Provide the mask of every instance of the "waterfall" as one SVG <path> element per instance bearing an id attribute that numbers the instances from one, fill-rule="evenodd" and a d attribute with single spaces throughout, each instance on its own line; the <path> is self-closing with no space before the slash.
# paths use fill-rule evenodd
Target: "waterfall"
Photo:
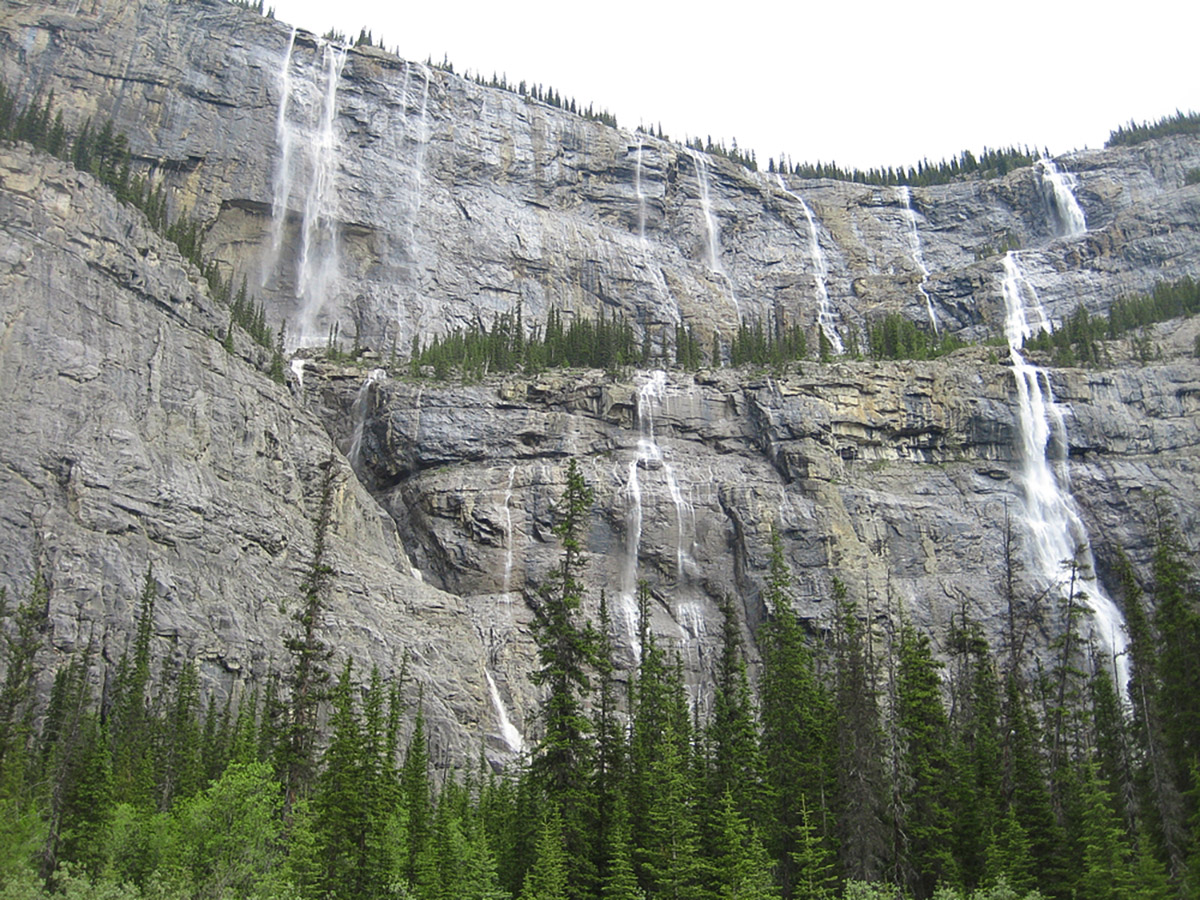
<path id="1" fill-rule="evenodd" d="M 1064 591 L 1069 574 L 1063 561 L 1077 560 L 1079 567 L 1077 574 L 1086 590 L 1086 603 L 1093 615 L 1093 634 L 1116 661 L 1116 679 L 1122 695 L 1128 681 L 1127 642 L 1122 614 L 1103 589 L 1094 571 L 1094 560 L 1087 531 L 1071 494 L 1067 456 L 1068 446 L 1064 410 L 1054 400 L 1048 372 L 1026 362 L 1020 352 L 1024 340 L 1041 330 L 1051 330 L 1035 290 L 1022 273 L 1016 252 L 1010 251 L 1003 260 L 1002 292 L 1006 308 L 1006 334 L 1018 397 L 1017 422 L 1021 470 L 1018 476 L 1025 507 L 1024 519 L 1035 575 L 1057 591 Z M 1036 314 L 1037 326 L 1030 324 L 1029 312 Z"/>
<path id="2" fill-rule="evenodd" d="M 374 369 L 369 374 L 360 387 L 351 409 L 351 415 L 353 426 L 351 443 L 347 456 L 352 468 L 357 470 L 361 462 L 361 451 L 366 419 L 369 411 L 371 390 L 374 385 L 387 379 L 387 373 L 382 369 Z"/>
<path id="3" fill-rule="evenodd" d="M 272 176 L 272 217 L 269 250 L 261 270 L 264 287 L 278 266 L 293 195 L 299 193 L 302 205 L 294 288 L 299 308 L 290 342 L 294 346 L 309 345 L 323 336 L 314 332 L 317 321 L 338 285 L 339 247 L 336 174 L 338 165 L 337 108 L 337 88 L 347 56 L 347 48 L 322 41 L 318 44 L 323 62 L 294 77 L 292 69 L 298 67 L 294 29 L 278 75 L 279 103 L 276 119 L 277 157 Z"/>
<path id="4" fill-rule="evenodd" d="M 1048 157 L 1044 157 L 1037 161 L 1037 171 L 1044 199 L 1050 212 L 1056 236 L 1063 237 L 1072 237 L 1084 234 L 1087 230 L 1085 214 L 1074 196 L 1075 176 L 1065 172 L 1060 172 L 1053 160 Z"/>
<path id="5" fill-rule="evenodd" d="M 656 439 L 654 425 L 654 409 L 662 405 L 666 394 L 667 372 L 656 369 L 638 389 L 637 419 L 639 432 L 636 453 L 628 468 L 626 491 L 629 502 L 626 521 L 626 552 L 622 577 L 621 606 L 631 638 L 636 647 L 637 621 L 637 576 L 643 520 L 643 496 L 639 473 L 641 469 L 661 471 L 676 513 L 676 573 L 679 581 L 683 582 L 694 563 L 686 536 L 689 515 L 695 513 L 680 486 L 673 467 L 666 459 Z"/>
<path id="6" fill-rule="evenodd" d="M 898 190 L 899 196 L 904 206 L 909 246 L 911 255 L 921 274 L 921 280 L 918 286 L 918 290 L 924 300 L 929 319 L 935 335 L 939 332 L 937 320 L 931 298 L 925 288 L 929 273 L 924 261 L 917 224 L 916 217 L 911 205 L 911 196 L 908 186 L 900 186 Z"/>
<path id="7" fill-rule="evenodd" d="M 642 186 L 643 154 L 644 143 L 639 140 L 636 152 L 636 159 L 634 175 L 634 185 L 635 193 L 638 204 L 638 230 L 639 238 L 644 244 L 645 240 L 646 198 Z"/>
<path id="8" fill-rule="evenodd" d="M 304 371 L 306 366 L 307 360 L 303 358 L 297 357 L 290 360 L 290 369 L 293 374 L 297 387 L 298 395 L 303 399 L 304 389 Z"/>
<path id="9" fill-rule="evenodd" d="M 491 674 L 485 667 L 484 671 L 490 695 L 500 725 L 500 734 L 511 753 L 521 753 L 524 749 L 524 740 L 519 730 L 512 722 Z"/>
<path id="10" fill-rule="evenodd" d="M 291 31 L 288 45 L 278 75 L 279 101 L 277 112 L 275 134 L 279 152 L 272 175 L 272 212 L 270 250 L 261 272 L 261 286 L 265 287 L 277 263 L 281 248 L 291 186 L 292 171 L 293 129 L 289 127 L 288 112 L 292 91 L 290 74 L 297 30 L 294 26 Z"/>
<path id="11" fill-rule="evenodd" d="M 694 163 L 699 192 L 700 203 L 704 218 L 707 238 L 706 250 L 710 272 L 725 282 L 739 323 L 741 319 L 740 305 L 732 282 L 722 265 L 719 241 L 719 226 L 712 210 L 708 169 L 706 163 L 699 152 L 689 151 Z"/>
<path id="12" fill-rule="evenodd" d="M 844 346 L 834 324 L 834 316 L 827 289 L 828 269 L 826 259 L 820 244 L 816 224 L 810 209 L 803 198 L 787 189 L 782 175 L 776 174 L 776 180 L 781 190 L 798 202 L 805 217 L 808 227 L 808 245 L 809 253 L 814 269 L 814 275 L 819 306 L 818 324 L 836 354 L 841 355 L 844 351 Z"/>

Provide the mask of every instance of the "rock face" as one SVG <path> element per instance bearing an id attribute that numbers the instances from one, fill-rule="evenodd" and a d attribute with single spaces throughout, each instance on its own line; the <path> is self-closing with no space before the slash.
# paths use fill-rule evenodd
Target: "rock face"
<path id="1" fill-rule="evenodd" d="M 902 190 L 769 176 L 638 133 L 618 129 L 365 47 L 343 52 L 309 34 L 216 0 L 188 2 L 98 0 L 86 8 L 9 0 L 0 34 L 0 75 L 25 98 L 55 92 L 71 125 L 111 116 L 144 166 L 152 166 L 178 189 L 177 204 L 213 221 L 207 246 L 259 284 L 273 320 L 287 320 L 294 342 L 323 343 L 332 324 L 378 350 L 475 322 L 523 303 L 526 321 L 541 321 L 549 307 L 592 317 L 603 307 L 658 335 L 680 321 L 729 338 L 740 316 L 776 315 L 815 331 L 824 284 L 834 327 L 847 339 L 884 311 L 895 310 L 928 323 L 919 256 L 931 274 L 925 286 L 938 326 L 975 339 L 1002 329 L 999 248 L 1024 247 L 1023 265 L 1052 318 L 1062 318 L 1081 302 L 1103 310 L 1115 297 L 1185 273 L 1200 274 L 1200 186 L 1183 187 L 1185 171 L 1200 165 L 1200 144 L 1184 137 L 1113 151 L 1085 151 L 1060 160 L 1073 174 L 1089 232 L 1057 241 L 1062 222 L 1042 167 L 1019 169 L 998 180 Z"/>
<path id="2" fill-rule="evenodd" d="M 496 722 L 485 684 L 483 645 L 464 603 L 415 579 L 393 523 L 358 482 L 316 418 L 254 366 L 249 341 L 231 355 L 210 335 L 224 329 L 228 315 L 208 298 L 203 280 L 131 210 L 117 205 L 108 191 L 64 164 L 18 147 L 0 147 L 0 414 L 4 434 L 0 480 L 0 568 L 9 591 L 22 592 L 38 568 L 48 581 L 53 649 L 62 653 L 91 643 L 103 659 L 114 662 L 125 646 L 148 565 L 158 583 L 156 656 L 198 662 L 204 682 L 220 692 L 258 684 L 269 671 L 288 671 L 284 637 L 295 633 L 301 581 L 312 559 L 312 540 L 325 466 L 334 466 L 329 563 L 335 570 L 323 634 L 341 658 L 351 654 L 361 669 L 397 673 L 407 651 L 416 679 L 425 682 L 441 747 L 460 748 L 462 735 Z"/>
<path id="3" fill-rule="evenodd" d="M 1004 614 L 1006 524 L 1026 561 L 1012 377 L 1006 354 L 978 345 L 934 363 L 806 362 L 803 373 L 559 373 L 462 385 L 424 383 L 298 356 L 286 388 L 264 376 L 262 351 L 239 335 L 232 354 L 220 346 L 229 315 L 177 253 L 86 174 L 18 145 L 0 153 L 0 583 L 19 592 L 38 567 L 49 576 L 55 653 L 93 641 L 108 660 L 121 653 L 144 572 L 151 563 L 161 596 L 155 618 L 161 657 L 196 660 L 214 691 L 242 690 L 285 662 L 284 642 L 307 567 L 324 473 L 333 466 L 332 591 L 325 632 L 342 655 L 395 672 L 407 652 L 447 765 L 475 755 L 481 735 L 497 758 L 520 749 L 511 725 L 533 734 L 531 606 L 559 550 L 551 531 L 568 457 L 578 458 L 597 498 L 588 538 L 590 603 L 610 598 L 623 664 L 633 662 L 632 592 L 643 578 L 655 596 L 653 628 L 682 654 L 698 703 L 717 648 L 721 602 L 730 598 L 747 639 L 767 613 L 760 596 L 773 528 L 782 535 L 802 614 L 819 630 L 829 621 L 836 578 L 881 631 L 905 617 L 940 634 L 963 609 L 997 634 Z M 776 316 L 815 332 L 820 315 L 847 342 L 887 311 L 975 340 L 1004 334 L 1003 249 L 1020 246 L 1020 268 L 1051 321 L 1184 274 L 1200 275 L 1200 185 L 1184 186 L 1184 172 L 1200 165 L 1200 140 L 1182 137 L 1065 157 L 1088 230 L 1074 235 L 1042 164 L 995 179 L 907 190 L 769 176 L 364 48 L 345 50 L 218 0 L 38 4 L 1 0 L 0 77 L 25 100 L 53 92 L 69 126 L 110 118 L 129 138 L 136 162 L 171 185 L 175 211 L 191 210 L 209 223 L 206 245 L 230 271 L 246 274 L 274 321 L 287 322 L 292 343 L 323 344 L 331 326 L 384 357 L 414 340 L 522 307 L 526 319 L 616 311 L 663 348 L 677 323 L 728 337 L 741 317 Z M 1191 535 L 1200 533 L 1200 369 L 1192 352 L 1199 325 L 1194 319 L 1151 334 L 1164 356 L 1146 366 L 1115 344 L 1116 366 L 1102 371 L 1052 370 L 1049 379 L 1069 414 L 1064 464 L 1105 580 L 1118 549 L 1145 563 L 1158 503 Z M 1058 627 L 1055 610 L 1023 599 L 1021 610 L 1045 645 Z M 1041 591 L 1028 570 L 1016 572 L 1023 598 Z"/>
<path id="4" fill-rule="evenodd" d="M 1031 538 L 1022 520 L 1011 374 L 984 351 L 972 349 L 933 363 L 837 363 L 800 375 L 771 377 L 724 371 L 697 375 L 642 373 L 629 381 L 576 373 L 454 387 L 392 381 L 368 382 L 342 371 L 318 371 L 324 420 L 345 445 L 351 405 L 357 400 L 360 476 L 393 516 L 425 577 L 466 600 L 488 624 L 493 659 L 514 677 L 530 659 L 528 602 L 559 552 L 551 531 L 553 503 L 562 492 L 567 458 L 577 458 L 596 495 L 587 578 L 594 602 L 606 590 L 626 662 L 636 658 L 633 589 L 645 578 L 655 598 L 654 627 L 662 639 L 680 649 L 700 698 L 721 635 L 720 601 L 731 598 L 749 637 L 766 613 L 760 596 L 774 527 L 780 529 L 801 613 L 819 629 L 830 624 L 835 577 L 863 612 L 884 626 L 904 618 L 941 635 L 965 609 L 998 642 L 1006 615 L 1004 542 L 1009 520 L 1020 566 Z M 1054 370 L 1058 399 L 1070 405 L 1069 450 L 1072 486 L 1090 531 L 1102 582 L 1121 549 L 1138 564 L 1148 564 L 1156 501 L 1192 534 L 1200 495 L 1200 366 L 1186 354 L 1200 329 L 1195 321 L 1164 339 L 1164 362 L 1109 372 Z M 1051 605 L 1022 600 L 1022 613 L 1046 636 L 1061 625 Z M 1023 599 L 1043 589 L 1033 571 L 1015 572 Z"/>

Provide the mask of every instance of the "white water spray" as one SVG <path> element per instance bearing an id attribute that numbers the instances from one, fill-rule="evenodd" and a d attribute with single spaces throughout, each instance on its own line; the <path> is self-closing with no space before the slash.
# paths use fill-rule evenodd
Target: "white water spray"
<path id="1" fill-rule="evenodd" d="M 1070 561 L 1077 562 L 1076 578 L 1085 586 L 1086 602 L 1093 614 L 1093 634 L 1115 660 L 1116 680 L 1122 696 L 1128 681 L 1127 642 L 1122 614 L 1103 589 L 1094 572 L 1094 560 L 1087 531 L 1071 494 L 1067 458 L 1068 445 L 1063 407 L 1055 403 L 1048 372 L 1026 362 L 1020 352 L 1024 340 L 1050 327 L 1034 288 L 1022 273 L 1016 252 L 1010 251 L 1003 260 L 1002 291 L 1006 307 L 1006 333 L 1018 398 L 1017 419 L 1021 468 L 1019 479 L 1025 506 L 1025 521 L 1035 573 L 1057 594 L 1069 591 Z M 1030 325 L 1030 311 L 1037 317 L 1037 326 Z"/>
<path id="2" fill-rule="evenodd" d="M 485 668 L 484 672 L 488 684 L 490 696 L 499 722 L 501 736 L 511 753 L 521 753 L 524 749 L 524 740 L 518 728 L 512 723 L 505 705 L 502 700 L 496 684 L 490 672 Z"/>
<path id="3" fill-rule="evenodd" d="M 290 362 L 290 367 L 296 382 L 298 393 L 302 399 L 304 392 L 304 372 L 307 362 L 305 358 L 295 357 Z"/>
<path id="4" fill-rule="evenodd" d="M 369 412 L 371 391 L 374 386 L 388 377 L 385 370 L 377 368 L 371 371 L 361 385 L 351 409 L 351 414 L 353 425 L 352 437 L 348 455 L 348 459 L 353 469 L 357 470 L 361 461 L 362 444 L 367 416 Z"/>
<path id="5" fill-rule="evenodd" d="M 924 300 L 931 326 L 935 335 L 939 332 L 937 320 L 931 298 L 925 288 L 929 273 L 924 261 L 917 224 L 916 217 L 911 205 L 911 195 L 908 186 L 899 186 L 898 191 L 900 199 L 903 204 L 907 226 L 908 241 L 911 255 L 921 274 L 921 281 L 918 286 L 918 290 Z"/>
<path id="6" fill-rule="evenodd" d="M 783 192 L 798 202 L 807 222 L 809 235 L 808 249 L 813 265 L 819 309 L 818 314 L 818 324 L 836 355 L 844 354 L 844 346 L 836 329 L 834 316 L 827 288 L 828 268 L 825 256 L 820 245 L 817 227 L 810 209 L 805 201 L 798 195 L 788 190 L 781 175 L 776 174 L 777 183 Z"/>
<path id="7" fill-rule="evenodd" d="M 270 253 L 262 268 L 261 286 L 265 287 L 277 263 L 281 247 L 291 185 L 293 138 L 293 130 L 289 125 L 288 114 L 291 97 L 291 67 L 297 29 L 292 27 L 288 45 L 279 71 L 278 82 L 280 96 L 276 121 L 276 141 L 279 151 L 272 177 L 272 211 Z"/>
<path id="8" fill-rule="evenodd" d="M 291 206 L 294 199 L 302 204 L 299 229 L 299 248 L 294 276 L 299 309 L 290 342 L 294 346 L 309 345 L 322 336 L 314 333 L 316 322 L 337 287 L 339 260 L 338 216 L 336 178 L 338 161 L 337 112 L 337 87 L 347 56 L 347 48 L 320 41 L 321 64 L 312 66 L 293 77 L 293 69 L 299 65 L 296 52 L 296 33 L 294 29 L 278 77 L 280 97 L 276 121 L 278 155 L 273 173 L 270 251 L 261 271 L 264 287 L 278 265 Z"/>
<path id="9" fill-rule="evenodd" d="M 1056 236 L 1063 237 L 1072 237 L 1084 234 L 1087 230 L 1085 214 L 1074 196 L 1075 176 L 1059 170 L 1053 160 L 1048 157 L 1043 157 L 1037 161 L 1037 171 L 1045 201 L 1051 213 Z"/>

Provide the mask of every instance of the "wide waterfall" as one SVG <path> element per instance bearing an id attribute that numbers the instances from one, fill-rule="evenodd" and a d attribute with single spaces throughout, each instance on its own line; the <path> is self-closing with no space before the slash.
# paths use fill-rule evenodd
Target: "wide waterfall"
<path id="1" fill-rule="evenodd" d="M 939 332 L 938 324 L 931 297 L 926 290 L 925 285 L 929 278 L 929 272 L 924 261 L 915 213 L 912 208 L 910 191 L 908 186 L 900 186 L 898 190 L 899 198 L 903 204 L 907 227 L 907 233 L 911 256 L 921 274 L 921 280 L 918 286 L 918 290 L 924 300 L 930 323 L 935 334 Z"/>
<path id="2" fill-rule="evenodd" d="M 337 288 L 339 275 L 338 173 L 337 88 L 348 52 L 346 47 L 322 41 L 317 45 L 322 61 L 307 65 L 298 58 L 294 29 L 280 68 L 278 82 L 280 95 L 276 121 L 277 157 L 273 172 L 270 250 L 261 268 L 264 287 L 278 269 L 293 204 L 300 202 L 300 222 L 296 238 L 298 242 L 292 286 L 299 306 L 289 337 L 290 346 L 311 345 L 325 337 L 317 331 L 317 323 Z"/>
<path id="3" fill-rule="evenodd" d="M 1114 664 L 1117 683 L 1123 691 L 1128 681 L 1127 642 L 1122 613 L 1107 595 L 1095 574 L 1090 539 L 1070 491 L 1065 415 L 1062 407 L 1055 402 L 1048 372 L 1026 362 L 1020 351 L 1025 340 L 1041 330 L 1051 330 L 1033 285 L 1023 275 L 1016 252 L 1011 251 L 1004 257 L 1001 287 L 1006 309 L 1006 334 L 1017 391 L 1017 424 L 1021 470 L 1018 477 L 1024 503 L 1023 517 L 1034 574 L 1048 587 L 1051 596 L 1067 594 L 1073 566 L 1076 586 L 1083 585 L 1084 602 L 1093 614 L 1092 632 Z M 1031 325 L 1030 314 L 1036 316 L 1036 325 Z"/>
<path id="4" fill-rule="evenodd" d="M 1050 213 L 1056 235 L 1060 237 L 1074 237 L 1085 233 L 1087 229 L 1085 215 L 1074 194 L 1076 179 L 1071 173 L 1061 172 L 1049 157 L 1044 157 L 1037 162 L 1037 170 L 1044 198 Z"/>

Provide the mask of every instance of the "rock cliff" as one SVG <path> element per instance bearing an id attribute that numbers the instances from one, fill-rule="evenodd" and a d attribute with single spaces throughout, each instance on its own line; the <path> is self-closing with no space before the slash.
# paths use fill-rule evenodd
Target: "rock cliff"
<path id="1" fill-rule="evenodd" d="M 37 567 L 49 576 L 54 650 L 60 654 L 93 640 L 108 660 L 121 653 L 142 576 L 150 564 L 162 597 L 155 619 L 161 656 L 196 659 L 214 690 L 239 689 L 279 665 L 311 548 L 323 473 L 333 466 L 332 563 L 336 571 L 326 631 L 341 654 L 396 672 L 406 652 L 430 703 L 436 740 L 449 764 L 473 755 L 482 735 L 497 756 L 516 750 L 535 704 L 530 605 L 558 550 L 550 530 L 568 456 L 578 458 L 598 497 L 588 536 L 590 603 L 605 589 L 614 610 L 623 662 L 634 658 L 630 595 L 641 578 L 654 592 L 654 629 L 681 651 L 699 702 L 720 632 L 719 602 L 732 599 L 747 638 L 767 613 L 759 596 L 774 527 L 782 534 L 802 613 L 818 631 L 829 621 L 835 577 L 883 632 L 904 616 L 939 634 L 962 609 L 999 632 L 1007 522 L 1019 547 L 1022 610 L 1045 643 L 1059 626 L 1028 563 L 1014 381 L 1007 351 L 979 344 L 933 363 L 809 362 L 787 374 L 735 371 L 544 374 L 447 385 L 370 372 L 394 348 L 516 308 L 536 322 L 552 307 L 572 316 L 615 311 L 660 343 L 680 324 L 729 337 L 739 318 L 774 316 L 849 342 L 886 311 L 977 341 L 1005 333 L 1004 249 L 1019 247 L 1022 273 L 1052 323 L 1082 304 L 1099 313 L 1121 295 L 1200 270 L 1200 188 L 1183 175 L 1200 164 L 1200 140 L 1182 137 L 1063 157 L 1087 229 L 1072 224 L 1045 162 L 994 179 L 907 190 L 767 175 L 365 48 L 343 49 L 223 2 L 0 3 L 0 76 L 26 101 L 52 92 L 70 127 L 109 118 L 128 135 L 136 164 L 171 185 L 174 210 L 197 214 L 225 271 L 247 275 L 273 322 L 287 322 L 292 344 L 323 344 L 330 327 L 376 351 L 366 369 L 298 356 L 285 386 L 266 378 L 259 348 L 238 334 L 232 354 L 220 345 L 229 316 L 179 254 L 86 174 L 20 145 L 0 145 L 0 578 L 19 591 Z M 1200 368 L 1192 352 L 1200 324 L 1191 319 L 1153 332 L 1163 358 L 1144 364 L 1118 343 L 1105 370 L 1053 369 L 1048 377 L 1067 416 L 1060 476 L 1072 489 L 1104 582 L 1118 549 L 1145 563 L 1158 502 L 1189 536 L 1200 532 Z"/>

